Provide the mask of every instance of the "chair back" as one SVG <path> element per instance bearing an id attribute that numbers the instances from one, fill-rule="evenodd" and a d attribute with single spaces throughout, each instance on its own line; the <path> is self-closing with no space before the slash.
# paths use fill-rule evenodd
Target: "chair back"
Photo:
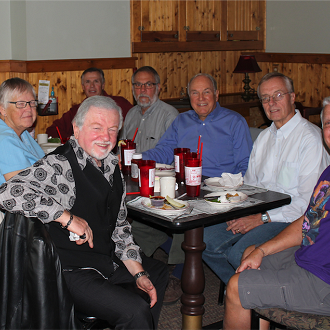
<path id="1" fill-rule="evenodd" d="M 322 110 L 322 107 L 304 107 L 302 111 L 302 115 L 303 117 L 316 125 L 321 127 L 321 123 L 320 114 Z"/>
<path id="2" fill-rule="evenodd" d="M 54 244 L 44 224 L 36 218 L 28 218 L 23 215 L 6 212 L 5 217 L 0 227 L 0 329 L 77 329 L 82 327 L 74 316 L 74 306 L 63 276 L 60 261 Z"/>

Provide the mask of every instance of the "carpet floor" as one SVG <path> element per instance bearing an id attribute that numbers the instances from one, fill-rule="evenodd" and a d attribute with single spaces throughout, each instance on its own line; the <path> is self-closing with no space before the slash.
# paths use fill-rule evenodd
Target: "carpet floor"
<path id="1" fill-rule="evenodd" d="M 220 281 L 218 277 L 203 263 L 205 275 L 205 288 L 204 293 L 205 301 L 204 305 L 205 309 L 205 313 L 203 316 L 203 327 L 213 323 L 218 322 L 223 319 L 224 310 L 223 306 L 218 306 L 218 300 Z M 163 306 L 162 309 L 158 326 L 158 330 L 177 330 L 181 329 L 182 323 L 182 318 L 180 310 L 181 306 L 180 300 L 174 304 Z M 166 253 L 159 249 L 154 253 L 154 258 L 167 262 L 167 257 Z"/>

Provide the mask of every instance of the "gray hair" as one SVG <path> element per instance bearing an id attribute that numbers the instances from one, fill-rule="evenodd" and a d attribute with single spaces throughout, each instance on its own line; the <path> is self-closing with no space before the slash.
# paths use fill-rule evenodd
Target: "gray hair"
<path id="1" fill-rule="evenodd" d="M 5 109 L 7 108 L 8 104 L 8 103 L 13 96 L 14 94 L 19 93 L 17 94 L 22 94 L 26 92 L 29 92 L 33 94 L 34 99 L 36 99 L 36 94 L 34 89 L 32 85 L 28 82 L 20 78 L 16 77 L 15 78 L 11 78 L 3 82 L 0 86 L 0 106 L 1 106 Z"/>
<path id="2" fill-rule="evenodd" d="M 330 103 L 330 96 L 325 98 L 324 98 L 322 103 L 323 107 L 321 112 L 320 115 L 320 116 L 322 127 L 323 129 L 323 115 L 325 106 L 329 105 Z"/>
<path id="3" fill-rule="evenodd" d="M 150 66 L 143 66 L 133 73 L 131 80 L 132 83 L 136 82 L 135 81 L 135 76 L 140 72 L 147 72 L 153 75 L 156 83 L 159 84 L 160 84 L 160 79 L 159 75 L 155 69 Z"/>
<path id="4" fill-rule="evenodd" d="M 205 73 L 199 73 L 197 74 L 191 78 L 187 86 L 188 95 L 190 96 L 190 86 L 193 80 L 198 77 L 201 76 L 203 76 L 207 78 L 211 81 L 212 85 L 213 85 L 214 91 L 215 93 L 217 90 L 217 83 L 215 79 L 210 75 Z"/>
<path id="5" fill-rule="evenodd" d="M 268 81 L 273 78 L 277 77 L 282 79 L 289 93 L 294 93 L 294 87 L 292 79 L 288 77 L 281 73 L 277 72 L 270 72 L 263 76 L 263 77 L 260 81 L 257 88 L 257 94 L 259 98 L 261 97 L 260 94 L 260 87 L 264 82 Z"/>
<path id="6" fill-rule="evenodd" d="M 101 83 L 103 84 L 105 83 L 105 79 L 103 70 L 98 68 L 92 67 L 87 69 L 82 73 L 81 78 L 81 83 L 83 86 L 83 79 L 86 73 L 97 72 L 100 74 L 101 78 Z"/>
<path id="7" fill-rule="evenodd" d="M 119 124 L 118 131 L 121 129 L 123 121 L 122 111 L 121 109 L 114 100 L 109 97 L 103 96 L 93 96 L 84 100 L 81 104 L 75 116 L 72 121 L 72 123 L 74 123 L 79 127 L 77 128 L 81 129 L 84 123 L 87 114 L 91 107 L 101 108 L 103 109 L 110 110 L 114 110 L 118 111 L 120 120 L 119 119 Z"/>

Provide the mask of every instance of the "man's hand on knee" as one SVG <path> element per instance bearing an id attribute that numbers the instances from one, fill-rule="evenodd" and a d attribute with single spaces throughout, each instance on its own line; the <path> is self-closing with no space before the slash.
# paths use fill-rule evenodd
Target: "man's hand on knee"
<path id="1" fill-rule="evenodd" d="M 137 279 L 136 283 L 138 287 L 139 288 L 144 291 L 148 293 L 150 297 L 150 308 L 151 308 L 156 304 L 157 300 L 157 293 L 155 288 L 153 284 L 147 276 L 142 276 Z"/>

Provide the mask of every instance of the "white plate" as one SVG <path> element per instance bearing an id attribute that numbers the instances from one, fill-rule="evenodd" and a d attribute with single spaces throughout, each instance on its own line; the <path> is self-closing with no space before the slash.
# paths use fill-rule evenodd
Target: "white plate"
<path id="1" fill-rule="evenodd" d="M 175 176 L 175 171 L 174 166 L 165 164 L 156 163 L 156 168 L 155 175 L 160 177 L 169 176 Z"/>
<path id="2" fill-rule="evenodd" d="M 53 151 L 58 147 L 61 146 L 61 143 L 43 143 L 45 144 L 40 144 L 40 146 L 45 153 L 46 154 L 47 154 Z"/>
<path id="3" fill-rule="evenodd" d="M 220 177 L 211 177 L 213 178 L 208 178 L 204 180 L 204 183 L 210 188 L 215 190 L 222 189 L 236 189 L 242 185 L 244 184 L 242 182 L 241 184 L 234 186 L 222 186 L 219 181 Z"/>
<path id="4" fill-rule="evenodd" d="M 175 200 L 185 205 L 186 206 L 180 209 L 174 209 L 169 206 L 169 208 L 167 209 L 158 208 L 151 205 L 150 199 L 148 198 L 144 198 L 141 202 L 142 205 L 146 208 L 153 211 L 154 212 L 162 213 L 168 215 L 174 215 L 183 212 L 189 208 L 189 203 L 185 201 L 173 199 Z M 169 205 L 163 204 L 167 206 Z"/>
<path id="5" fill-rule="evenodd" d="M 223 192 L 216 192 L 205 195 L 204 198 L 208 197 L 219 196 L 223 196 L 227 194 L 229 194 L 233 195 L 238 194 L 240 198 L 241 199 L 232 198 L 228 203 L 224 203 L 212 202 L 208 200 L 205 199 L 206 202 L 215 207 L 219 207 L 228 206 L 240 203 L 244 201 L 249 197 L 247 195 L 241 192 L 237 191 L 225 191 Z"/>

